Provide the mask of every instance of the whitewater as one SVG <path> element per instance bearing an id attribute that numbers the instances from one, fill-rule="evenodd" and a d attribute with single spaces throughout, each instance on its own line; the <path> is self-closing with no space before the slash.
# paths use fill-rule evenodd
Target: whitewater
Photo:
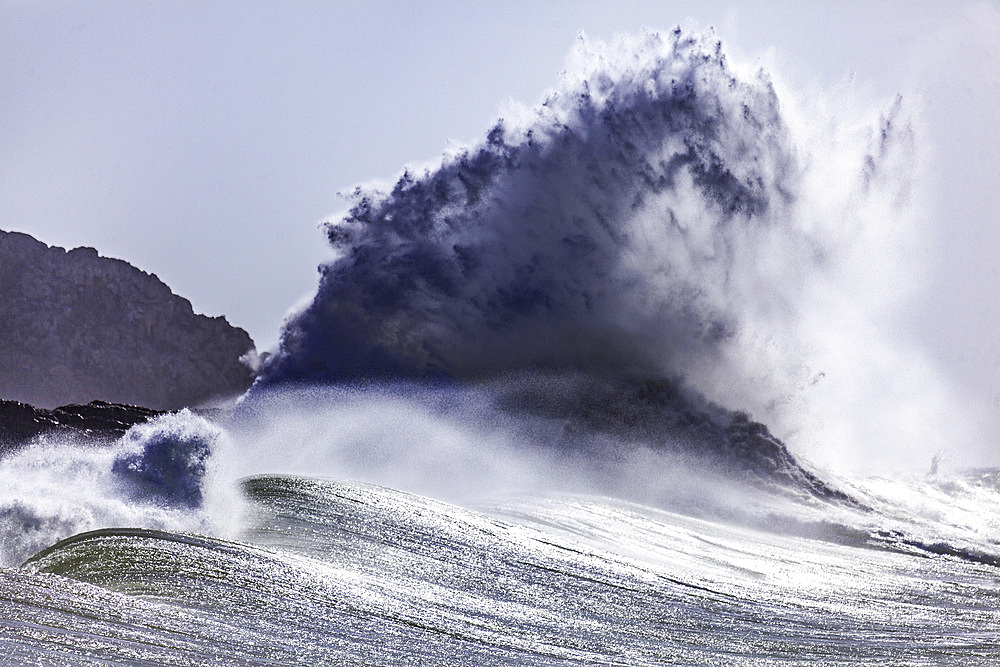
<path id="1" fill-rule="evenodd" d="M 46 435 L 0 459 L 0 662 L 8 664 L 605 664 L 995 664 L 1000 653 L 1000 470 L 956 464 L 972 419 L 940 373 L 887 322 L 915 289 L 924 219 L 919 118 L 903 97 L 871 105 L 795 93 L 763 70 L 731 61 L 715 34 L 676 30 L 596 42 L 581 36 L 558 82 L 537 106 L 510 105 L 477 143 L 451 149 L 441 159 L 347 193 L 351 206 L 323 226 L 336 257 L 322 266 L 315 296 L 284 322 L 279 348 L 262 361 L 254 388 L 231 404 L 170 413 L 135 426 L 113 443 Z"/>

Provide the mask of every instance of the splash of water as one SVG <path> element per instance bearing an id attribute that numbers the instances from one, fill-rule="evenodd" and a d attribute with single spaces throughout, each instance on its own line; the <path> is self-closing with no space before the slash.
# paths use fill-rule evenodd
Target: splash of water
<path id="1" fill-rule="evenodd" d="M 689 34 L 676 30 L 594 43 L 581 36 L 559 85 L 537 107 L 512 109 L 476 144 L 454 151 L 429 168 L 405 171 L 390 190 L 359 186 L 349 212 L 325 225 L 338 257 L 322 267 L 316 297 L 284 326 L 280 348 L 263 368 L 260 387 L 288 382 L 338 382 L 383 378 L 445 378 L 473 380 L 514 371 L 584 372 L 599 377 L 670 378 L 721 404 L 749 411 L 781 435 L 809 444 L 812 453 L 881 447 L 892 460 L 930 433 L 945 434 L 947 392 L 929 364 L 888 333 L 895 301 L 910 291 L 913 267 L 905 262 L 921 219 L 913 185 L 919 160 L 911 112 L 899 98 L 875 114 L 843 103 L 835 115 L 779 90 L 764 71 L 749 72 L 731 63 L 713 34 Z"/>
<path id="2" fill-rule="evenodd" d="M 218 532 L 218 517 L 238 512 L 237 492 L 214 479 L 218 474 L 212 459 L 213 453 L 225 450 L 227 437 L 220 428 L 185 410 L 134 427 L 114 445 L 106 446 L 71 442 L 58 435 L 35 443 L 0 460 L 0 565 L 15 565 L 34 552 L 72 534 L 98 528 L 126 526 Z"/>
<path id="3" fill-rule="evenodd" d="M 733 336 L 740 323 L 732 291 L 741 285 L 730 277 L 740 244 L 785 222 L 797 188 L 797 160 L 780 118 L 777 98 L 765 76 L 744 80 L 733 77 L 720 50 L 707 37 L 650 35 L 588 54 L 589 70 L 568 79 L 522 122 L 500 119 L 483 142 L 446 158 L 439 167 L 421 174 L 405 172 L 389 194 L 359 188 L 356 204 L 344 218 L 327 224 L 328 237 L 342 257 L 324 267 L 314 303 L 285 327 L 281 350 L 265 370 L 265 382 L 292 379 L 337 380 L 384 375 L 473 377 L 497 371 L 528 368 L 629 369 L 661 373 L 683 356 L 708 353 Z M 579 44 L 581 58 L 590 45 Z"/>

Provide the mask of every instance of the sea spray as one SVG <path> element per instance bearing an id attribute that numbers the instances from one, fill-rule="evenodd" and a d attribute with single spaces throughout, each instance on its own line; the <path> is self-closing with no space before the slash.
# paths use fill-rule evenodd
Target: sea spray
<path id="1" fill-rule="evenodd" d="M 594 56 L 598 66 L 557 90 L 523 123 L 500 119 L 483 142 L 445 158 L 439 167 L 419 175 L 406 171 L 389 193 L 358 189 L 356 204 L 346 216 L 327 225 L 328 237 L 342 257 L 324 267 L 315 302 L 285 327 L 281 349 L 265 369 L 264 381 L 346 379 L 375 376 L 423 377 L 437 375 L 468 378 L 497 371 L 544 368 L 647 371 L 662 375 L 688 354 L 707 354 L 734 335 L 739 322 L 731 289 L 742 284 L 729 278 L 737 239 L 783 222 L 796 187 L 796 158 L 786 138 L 774 92 L 764 76 L 746 82 L 732 78 L 723 55 L 707 37 L 648 34 L 638 43 L 617 46 L 635 49 L 632 70 Z"/>
<path id="2" fill-rule="evenodd" d="M 212 446 L 219 436 L 217 432 L 191 428 L 190 415 L 185 415 L 181 418 L 165 417 L 148 424 L 133 427 L 121 440 L 119 453 L 112 464 L 112 472 L 130 487 L 130 492 L 141 499 L 194 508 L 200 507 L 203 497 L 202 487 Z"/>
<path id="3" fill-rule="evenodd" d="M 15 565 L 35 551 L 76 533 L 105 527 L 136 526 L 174 530 L 220 530 L 218 519 L 226 516 L 218 504 L 227 505 L 230 515 L 239 509 L 232 501 L 239 495 L 214 479 L 217 473 L 211 459 L 213 452 L 225 446 L 226 437 L 221 429 L 185 409 L 136 426 L 114 444 L 105 445 L 74 441 L 60 435 L 44 438 L 0 460 L 0 565 Z"/>
<path id="4" fill-rule="evenodd" d="M 586 373 L 596 378 L 669 380 L 728 408 L 743 410 L 830 465 L 854 449 L 867 461 L 897 462 L 931 446 L 925 435 L 956 439 L 961 409 L 926 358 L 893 333 L 894 305 L 912 287 L 907 256 L 919 231 L 919 201 L 913 193 L 920 158 L 911 109 L 898 97 L 876 112 L 856 112 L 845 94 L 835 114 L 824 116 L 789 93 L 783 97 L 766 73 L 733 66 L 715 35 L 675 31 L 595 43 L 582 36 L 559 83 L 537 107 L 508 110 L 479 143 L 453 150 L 434 166 L 404 172 L 391 188 L 358 187 L 351 210 L 326 224 L 327 236 L 339 256 L 323 266 L 315 299 L 285 324 L 280 348 L 264 367 L 257 386 L 397 379 L 474 382 L 512 372 Z"/>
<path id="5" fill-rule="evenodd" d="M 607 382 L 584 376 L 515 374 L 473 385 L 403 381 L 348 385 L 258 388 L 241 402 L 227 426 L 233 443 L 221 462 L 231 478 L 278 473 L 363 481 L 457 502 L 474 504 L 511 494 L 595 493 L 673 508 L 731 515 L 750 497 L 775 493 L 787 497 L 808 497 L 857 507 L 857 503 L 799 463 L 762 425 L 713 405 L 697 408 L 669 383 Z"/>

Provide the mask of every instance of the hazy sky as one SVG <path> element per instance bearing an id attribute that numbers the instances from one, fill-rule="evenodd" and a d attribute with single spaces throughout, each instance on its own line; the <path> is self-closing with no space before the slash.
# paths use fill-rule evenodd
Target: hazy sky
<path id="1" fill-rule="evenodd" d="M 316 264 L 328 255 L 316 223 L 345 206 L 336 193 L 362 181 L 395 176 L 406 162 L 433 160 L 450 143 L 479 137 L 508 99 L 534 103 L 553 82 L 579 30 L 595 38 L 648 27 L 715 26 L 732 55 L 765 65 L 799 88 L 832 86 L 849 76 L 874 99 L 890 99 L 898 90 L 919 99 L 924 111 L 924 142 L 935 151 L 932 177 L 923 186 L 934 189 L 933 269 L 928 288 L 912 315 L 928 345 L 948 364 L 980 374 L 1000 405 L 1000 359 L 995 332 L 1000 326 L 1000 129 L 1000 5 L 995 2 L 552 2 L 62 2 L 0 0 L 0 228 L 27 232 L 48 243 L 68 247 L 87 244 L 156 274 L 203 313 L 222 314 L 249 331 L 261 348 L 275 344 L 282 315 L 316 285 Z"/>

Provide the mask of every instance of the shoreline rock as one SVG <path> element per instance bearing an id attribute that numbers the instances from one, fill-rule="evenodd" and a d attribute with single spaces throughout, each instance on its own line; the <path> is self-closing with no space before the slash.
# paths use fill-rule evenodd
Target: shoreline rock
<path id="1" fill-rule="evenodd" d="M 93 248 L 64 249 L 49 246 L 26 234 L 0 230 L 0 371 L 0 398 L 51 408 L 58 405 L 85 404 L 95 398 L 112 403 L 143 405 L 155 409 L 174 409 L 244 392 L 255 378 L 249 362 L 255 357 L 255 347 L 247 332 L 228 323 L 225 318 L 195 314 L 189 301 L 175 294 L 160 279 L 121 260 L 103 257 Z"/>
<path id="2" fill-rule="evenodd" d="M 73 404 L 61 406 L 51 410 L 40 408 L 18 401 L 0 400 L 0 457 L 24 446 L 40 436 L 52 434 L 71 435 L 94 441 L 119 439 L 130 427 L 166 413 L 166 412 L 133 405 L 121 404 L 95 400 L 85 405 Z"/>

